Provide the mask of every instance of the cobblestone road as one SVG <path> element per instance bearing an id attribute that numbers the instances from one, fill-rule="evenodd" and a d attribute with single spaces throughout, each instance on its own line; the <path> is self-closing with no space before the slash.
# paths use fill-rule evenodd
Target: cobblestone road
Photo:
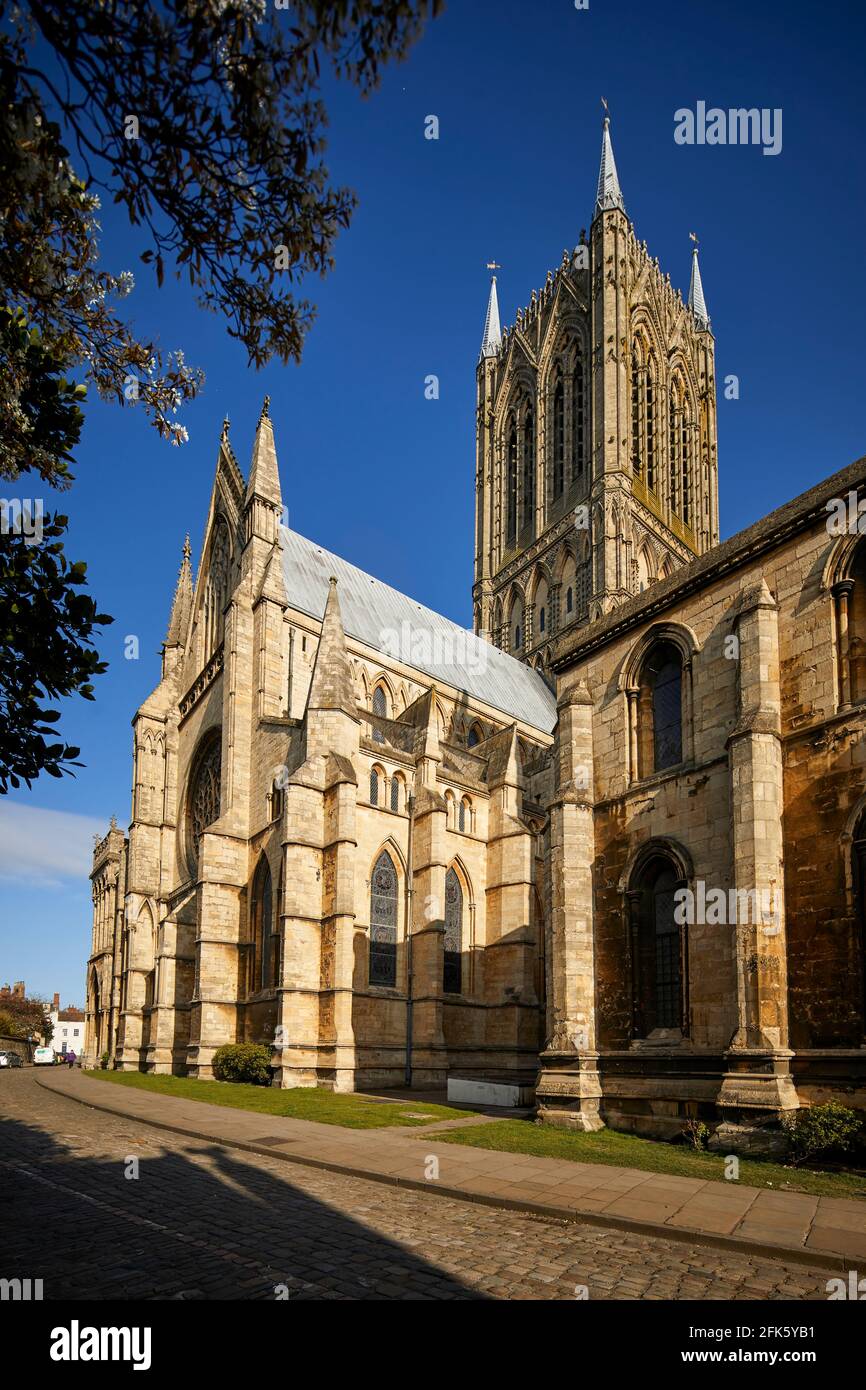
<path id="1" fill-rule="evenodd" d="M 541 1219 L 307 1168 L 178 1136 L 85 1107 L 38 1086 L 32 1070 L 0 1072 L 0 1278 L 43 1278 L 45 1299 L 154 1298 L 273 1299 L 278 1284 L 293 1298 L 380 1299 L 575 1299 L 577 1286 L 586 1286 L 590 1299 L 824 1299 L 828 1273 L 763 1258 L 599 1228 Z M 137 1159 L 138 1179 L 125 1177 Z"/>

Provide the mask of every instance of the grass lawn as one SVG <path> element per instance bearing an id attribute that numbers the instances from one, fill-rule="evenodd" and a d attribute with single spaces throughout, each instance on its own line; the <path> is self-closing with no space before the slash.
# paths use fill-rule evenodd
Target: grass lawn
<path id="1" fill-rule="evenodd" d="M 143 1090 L 151 1093 L 189 1099 L 266 1114 L 308 1120 L 355 1129 L 376 1129 L 395 1126 L 413 1128 L 443 1120 L 465 1118 L 474 1112 L 437 1105 L 415 1103 L 410 1099 L 397 1102 L 377 1103 L 356 1094 L 336 1094 L 323 1089 L 305 1088 L 283 1089 L 143 1073 L 93 1070 L 85 1073 L 94 1080 Z"/>
<path id="2" fill-rule="evenodd" d="M 713 1180 L 724 1180 L 725 1157 L 606 1129 L 593 1133 L 572 1132 L 519 1119 L 501 1121 L 436 1134 L 436 1141 L 505 1152 L 516 1152 L 588 1163 L 629 1167 L 646 1171 Z M 740 1158 L 738 1181 L 744 1185 L 778 1190 L 799 1191 L 821 1196 L 866 1198 L 866 1175 L 843 1172 L 804 1170 L 769 1161 Z"/>

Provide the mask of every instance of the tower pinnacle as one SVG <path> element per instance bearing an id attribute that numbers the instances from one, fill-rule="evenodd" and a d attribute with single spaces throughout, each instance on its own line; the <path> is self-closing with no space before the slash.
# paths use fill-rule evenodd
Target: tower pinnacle
<path id="1" fill-rule="evenodd" d="M 694 315 L 699 329 L 709 330 L 710 322 L 705 301 L 699 263 L 699 251 L 697 238 L 694 233 L 689 233 L 693 243 L 691 276 L 688 300 L 688 305 Z"/>
<path id="2" fill-rule="evenodd" d="M 484 328 L 481 351 L 482 358 L 489 358 L 497 355 L 501 345 L 501 331 L 498 300 L 496 275 L 494 274 L 491 281 L 491 286 Z"/>
<path id="3" fill-rule="evenodd" d="M 605 102 L 605 109 L 601 156 L 596 203 L 596 212 L 615 208 L 625 212 L 624 202 L 619 182 L 610 135 L 610 119 Z"/>

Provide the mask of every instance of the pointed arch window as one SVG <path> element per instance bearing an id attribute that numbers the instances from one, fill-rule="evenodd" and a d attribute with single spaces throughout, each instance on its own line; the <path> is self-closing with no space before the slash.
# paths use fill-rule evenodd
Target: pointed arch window
<path id="1" fill-rule="evenodd" d="M 669 499 L 671 512 L 681 517 L 680 502 L 680 493 L 682 473 L 681 447 L 682 443 L 681 417 L 682 413 L 678 392 L 675 385 L 672 384 L 669 398 L 669 446 L 670 450 L 669 467 Z"/>
<path id="2" fill-rule="evenodd" d="M 204 642 L 203 661 L 207 661 L 223 640 L 224 630 L 224 614 L 228 596 L 231 550 L 227 523 L 222 516 L 218 516 L 214 524 L 203 607 L 204 629 Z"/>
<path id="3" fill-rule="evenodd" d="M 524 528 L 534 525 L 535 499 L 535 426 L 533 410 L 527 409 L 523 432 L 523 467 L 522 490 L 522 510 L 521 523 Z"/>
<path id="4" fill-rule="evenodd" d="M 639 735 L 639 758 L 640 776 L 645 776 L 679 765 L 683 760 L 683 658 L 679 649 L 672 641 L 662 640 L 653 646 L 646 658 L 641 669 L 638 697 Z"/>
<path id="5" fill-rule="evenodd" d="M 397 944 L 398 880 L 395 866 L 387 851 L 383 851 L 376 861 L 371 879 L 370 923 L 369 984 L 395 988 L 397 980 Z"/>
<path id="6" fill-rule="evenodd" d="M 564 488 L 565 432 L 564 390 L 562 380 L 558 379 L 554 388 L 552 407 L 553 478 L 552 476 L 553 498 L 555 501 L 562 496 Z"/>
<path id="7" fill-rule="evenodd" d="M 573 476 L 574 481 L 583 480 L 586 464 L 587 432 L 586 386 L 583 355 L 578 351 L 572 378 Z"/>
<path id="8" fill-rule="evenodd" d="M 645 354 L 639 337 L 634 344 L 632 355 L 631 420 L 631 447 L 632 467 L 634 475 L 643 481 L 650 490 L 656 491 L 658 464 L 657 376 L 655 360 L 651 353 Z"/>
<path id="9" fill-rule="evenodd" d="M 275 954 L 278 938 L 274 930 L 271 873 L 267 860 L 262 858 L 257 868 L 253 883 L 251 910 L 251 948 L 248 978 L 248 989 L 250 993 L 271 987 L 275 979 Z"/>
<path id="10" fill-rule="evenodd" d="M 478 725 L 474 725 L 470 728 L 467 740 L 467 746 L 470 748 L 476 747 L 482 740 L 482 735 Z"/>
<path id="11" fill-rule="evenodd" d="M 203 833 L 220 815 L 221 786 L 221 735 L 213 735 L 208 739 L 199 753 L 190 786 L 188 810 L 188 847 L 190 862 L 197 869 Z"/>
<path id="12" fill-rule="evenodd" d="M 574 606 L 574 595 L 573 588 L 569 585 L 566 595 L 566 611 L 569 615 L 572 613 Z"/>
<path id="13" fill-rule="evenodd" d="M 373 767 L 370 773 L 370 791 L 369 798 L 371 806 L 378 806 L 379 802 L 379 774 L 377 768 Z"/>
<path id="14" fill-rule="evenodd" d="M 651 856 L 637 875 L 628 896 L 631 933 L 633 1008 L 633 1036 L 645 1039 L 657 1030 L 672 1030 L 686 1034 L 688 1013 L 687 994 L 688 969 L 686 928 L 677 923 L 675 914 L 677 889 L 684 885 L 680 872 L 668 855 L 659 853 Z"/>
<path id="15" fill-rule="evenodd" d="M 655 369 L 654 360 L 650 357 L 646 378 L 646 446 L 646 483 L 649 490 L 656 491 L 657 460 L 657 443 L 656 394 Z"/>
<path id="16" fill-rule="evenodd" d="M 517 524 L 517 464 L 518 440 L 516 423 L 512 417 L 510 421 L 507 444 L 506 495 L 506 539 L 509 546 L 516 542 Z"/>
<path id="17" fill-rule="evenodd" d="M 388 707 L 386 692 L 382 686 L 378 685 L 374 691 L 372 703 L 372 711 L 375 715 L 387 717 Z M 372 737 L 374 742 L 379 743 L 386 743 L 385 735 L 377 728 L 374 728 Z"/>
<path id="18" fill-rule="evenodd" d="M 680 515 L 684 524 L 691 525 L 691 509 L 692 445 L 693 433 L 687 403 L 685 401 L 680 419 L 680 433 L 681 437 L 680 448 L 681 476 L 681 508 Z"/>
<path id="19" fill-rule="evenodd" d="M 639 345 L 635 344 L 632 355 L 631 410 L 631 452 L 633 473 L 638 479 L 643 479 L 644 473 L 643 452 L 645 371 Z"/>
<path id="20" fill-rule="evenodd" d="M 451 994 L 460 994 L 462 990 L 462 958 L 464 897 L 462 888 L 458 875 L 451 867 L 446 874 L 445 893 L 445 928 L 443 982 L 443 992 Z"/>
<path id="21" fill-rule="evenodd" d="M 399 812 L 400 806 L 401 780 L 398 775 L 394 775 L 391 780 L 390 793 L 390 808 L 392 812 Z"/>

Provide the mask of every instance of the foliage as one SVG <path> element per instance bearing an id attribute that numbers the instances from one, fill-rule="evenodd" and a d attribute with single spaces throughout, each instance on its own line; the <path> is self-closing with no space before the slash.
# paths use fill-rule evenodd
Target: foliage
<path id="1" fill-rule="evenodd" d="M 189 280 L 203 308 L 221 314 L 257 368 L 272 359 L 298 361 L 315 308 L 295 295 L 298 280 L 330 270 L 337 233 L 349 223 L 355 195 L 332 187 L 322 159 L 327 116 L 318 92 L 322 64 L 366 94 L 377 84 L 384 63 L 404 56 L 440 0 L 298 0 L 269 6 L 260 0 L 0 0 L 0 464 L 0 479 L 16 480 L 31 470 L 53 487 L 68 487 L 85 389 L 68 375 L 80 370 L 102 398 L 140 405 L 163 437 L 180 445 L 187 429 L 174 417 L 201 389 L 203 373 L 134 328 L 120 308 L 135 286 L 130 270 L 111 271 L 99 263 L 100 206 L 104 195 L 123 208 L 141 243 L 140 259 L 163 285 L 167 264 Z M 78 749 L 44 739 L 57 715 L 40 707 L 43 698 L 78 693 L 91 698 L 90 677 L 106 669 L 89 647 L 92 627 L 110 621 L 73 587 L 83 583 L 84 565 L 66 563 L 60 541 L 66 519 L 55 517 L 48 560 L 7 527 L 3 509 L 0 620 L 13 652 L 0 669 L 0 720 L 14 722 L 0 740 L 0 793 L 46 770 L 56 776 L 74 766 Z M 8 680 L 20 650 L 27 664 L 18 679 Z M 11 588 L 22 585 L 20 604 Z"/>
<path id="2" fill-rule="evenodd" d="M 68 519 L 60 514 L 45 514 L 41 544 L 25 534 L 0 533 L 0 794 L 31 781 L 43 770 L 57 778 L 77 764 L 79 749 L 56 739 L 54 727 L 61 715 L 43 703 L 76 693 L 89 700 L 93 698 L 92 678 L 107 668 L 92 645 L 94 629 L 113 620 L 98 612 L 94 600 L 81 590 L 85 582 L 85 564 L 68 562 L 62 543 Z"/>
<path id="3" fill-rule="evenodd" d="M 695 1118 L 691 1118 L 686 1121 L 682 1132 L 683 1136 L 695 1151 L 702 1151 L 707 1149 L 711 1129 L 705 1123 Z"/>
<path id="4" fill-rule="evenodd" d="M 843 1155 L 850 1151 L 856 1137 L 862 1129 L 862 1121 L 856 1112 L 832 1100 L 824 1104 L 808 1106 L 787 1113 L 782 1120 L 790 1144 L 791 1158 L 794 1163 L 803 1163 L 822 1156 Z"/>
<path id="5" fill-rule="evenodd" d="M 270 1048 L 253 1044 L 228 1044 L 216 1049 L 213 1060 L 213 1072 L 217 1080 L 258 1085 L 271 1085 L 270 1057 Z"/>
<path id="6" fill-rule="evenodd" d="M 187 367 L 180 352 L 164 356 L 153 342 L 139 338 L 117 313 L 117 304 L 134 286 L 130 273 L 112 274 L 96 266 L 100 195 L 110 196 L 142 234 L 141 259 L 163 284 L 167 262 L 196 289 L 200 305 L 225 317 L 230 335 L 242 341 L 252 365 L 299 359 L 315 309 L 294 294 L 297 280 L 332 269 L 335 237 L 349 222 L 356 200 L 347 188 L 332 188 L 322 159 L 327 115 L 317 91 L 323 64 L 367 94 L 378 84 L 384 63 L 404 57 L 437 0 L 299 0 L 272 10 L 264 0 L 101 0 L 28 0 L 26 6 L 0 0 L 0 14 L 12 23 L 0 42 L 0 91 L 4 120 L 0 143 L 1 281 L 9 303 L 20 307 L 86 369 L 101 395 L 125 402 L 132 377 L 140 400 L 162 434 L 179 443 L 186 435 L 171 415 L 200 389 L 202 374 Z M 35 67 L 34 52 L 52 60 Z M 63 135 L 74 149 L 76 173 Z"/>
<path id="7" fill-rule="evenodd" d="M 107 1070 L 109 1066 L 110 1055 L 108 1051 L 104 1051 L 100 1060 L 100 1066 L 102 1070 Z"/>
<path id="8" fill-rule="evenodd" d="M 50 1043 L 53 1033 L 53 1025 L 48 1015 L 48 1004 L 38 996 L 21 997 L 4 989 L 0 995 L 0 1032 L 9 1036 L 27 1039 L 40 1035 L 45 1037 L 46 1043 Z"/>

